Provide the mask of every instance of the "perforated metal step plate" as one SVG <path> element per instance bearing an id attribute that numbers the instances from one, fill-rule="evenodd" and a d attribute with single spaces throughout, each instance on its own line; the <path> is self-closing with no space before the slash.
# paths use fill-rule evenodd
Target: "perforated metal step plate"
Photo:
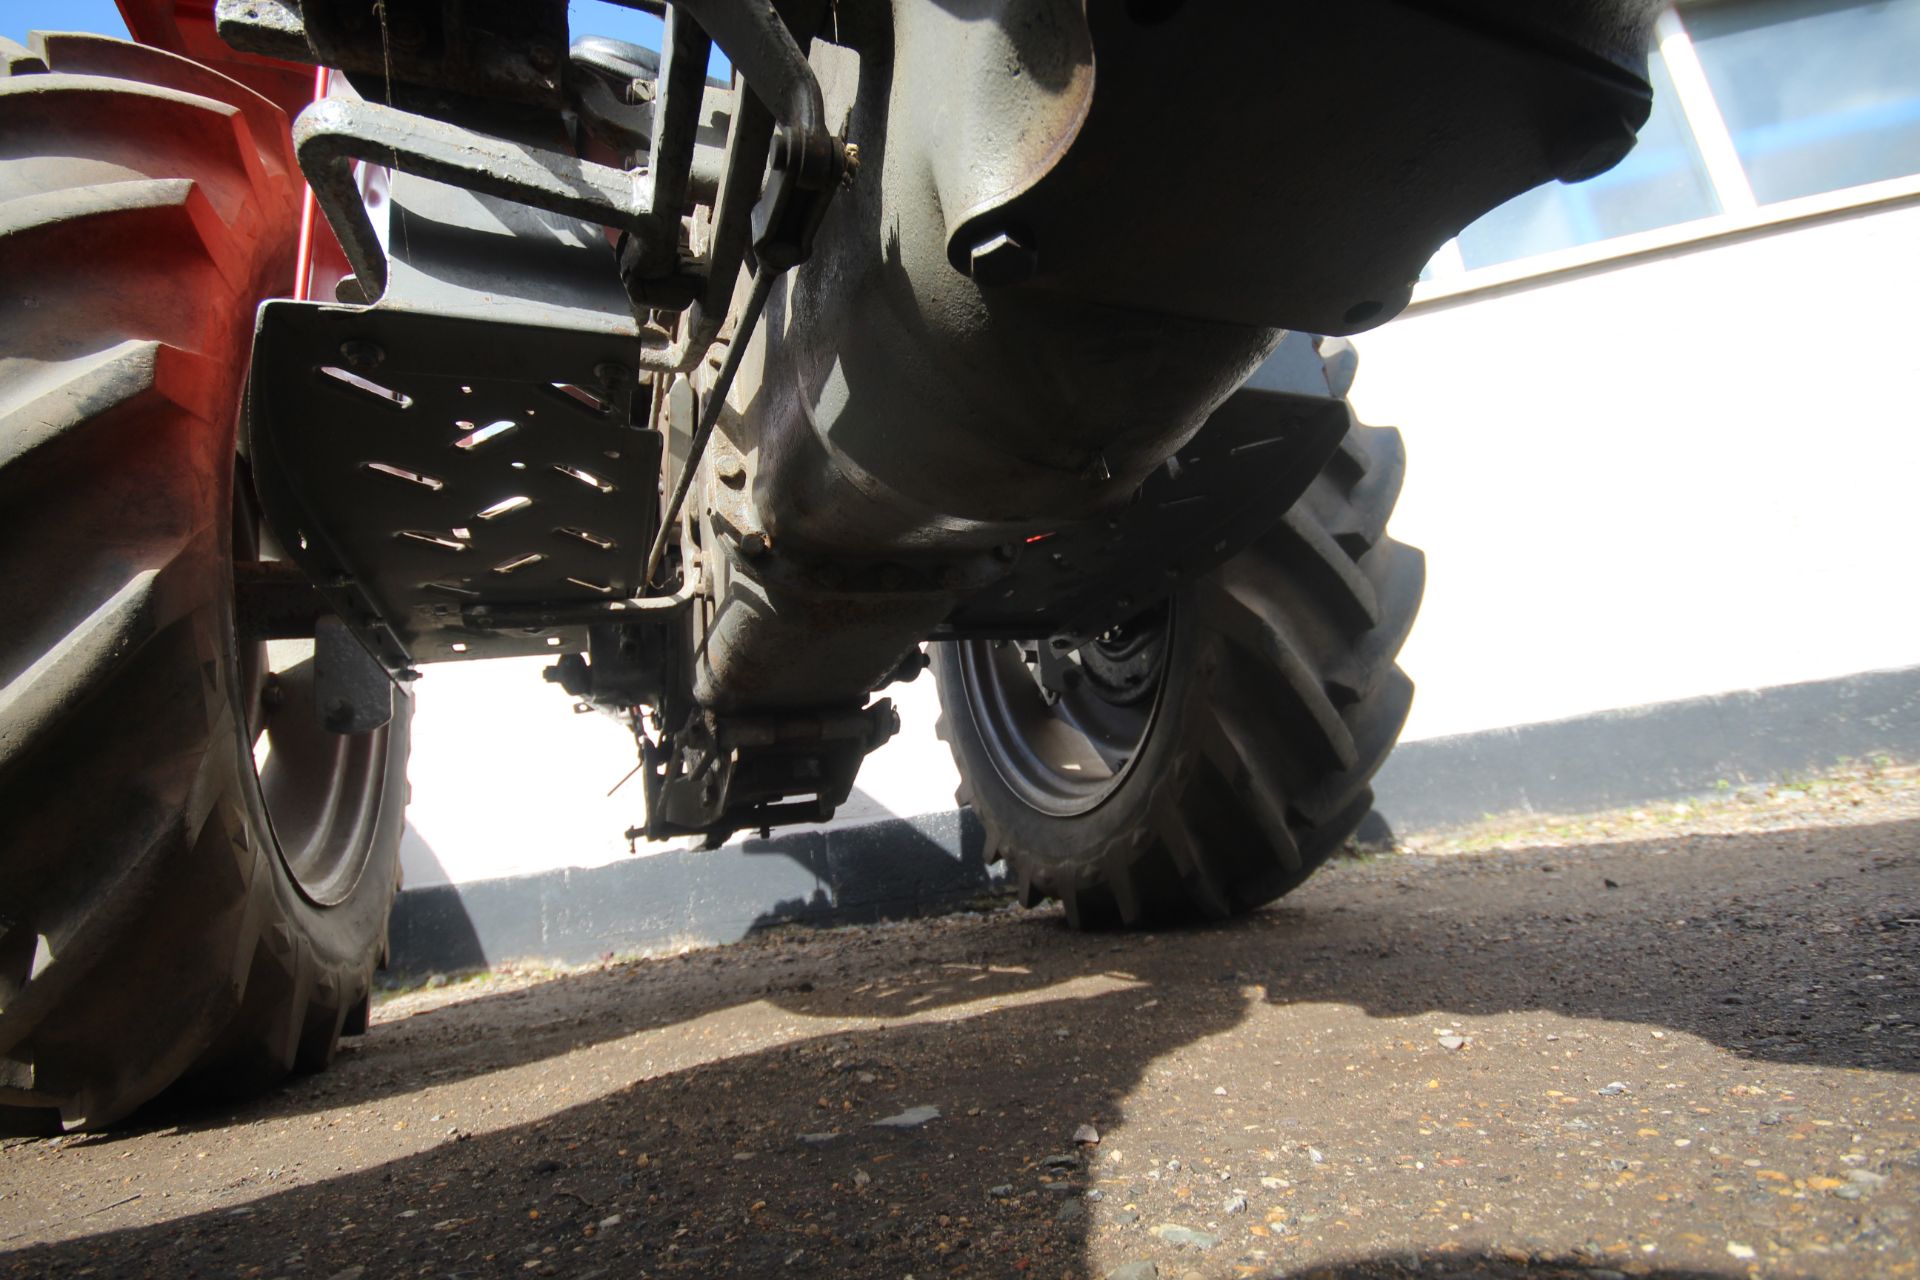
<path id="1" fill-rule="evenodd" d="M 658 505 L 660 436 L 633 423 L 636 387 L 630 339 L 603 333 L 499 323 L 396 310 L 275 301 L 259 311 L 248 411 L 250 459 L 268 519 L 286 551 L 392 670 L 425 662 L 584 650 L 585 627 L 527 626 L 504 630 L 469 627 L 462 612 L 504 606 L 570 606 L 635 596 Z"/>

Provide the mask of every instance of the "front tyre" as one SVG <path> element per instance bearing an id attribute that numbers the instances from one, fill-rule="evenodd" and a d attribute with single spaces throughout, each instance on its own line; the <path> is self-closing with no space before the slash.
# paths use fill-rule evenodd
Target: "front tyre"
<path id="1" fill-rule="evenodd" d="M 0 81 L 0 484 L 0 593 L 9 608 L 0 654 L 0 1132 L 95 1128 L 117 1120 L 184 1075 L 241 1088 L 326 1063 L 343 1031 L 361 1030 L 397 879 L 410 699 L 401 697 L 388 727 L 351 738 L 325 732 L 313 711 L 311 642 L 240 643 L 235 626 L 235 560 L 270 559 L 235 442 L 255 306 L 291 282 L 300 190 L 284 113 L 242 86 L 190 61 L 137 45 L 85 36 L 40 36 L 31 57 L 14 45 Z"/>
<path id="2" fill-rule="evenodd" d="M 1298 886 L 1352 834 L 1372 806 L 1369 780 L 1389 753 L 1407 716 L 1413 686 L 1393 662 L 1417 611 L 1425 577 L 1422 555 L 1384 535 L 1405 467 L 1398 432 L 1354 425 L 1300 502 L 1261 540 L 1153 610 L 1070 655 L 1008 641 L 959 641 L 933 647 L 942 726 L 962 778 L 960 798 L 973 806 L 986 831 L 990 857 L 1004 858 L 1027 906 L 1058 897 L 1075 928 L 1137 926 L 1232 915 L 1268 903 Z"/>

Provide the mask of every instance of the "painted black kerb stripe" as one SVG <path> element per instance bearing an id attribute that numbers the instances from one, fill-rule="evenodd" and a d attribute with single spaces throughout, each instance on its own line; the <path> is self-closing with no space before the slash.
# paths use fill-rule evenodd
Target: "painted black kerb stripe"
<path id="1" fill-rule="evenodd" d="M 1920 759 L 1920 666 L 1664 703 L 1556 721 L 1402 744 L 1375 779 L 1376 815 L 1399 835 L 1465 825 L 1489 815 L 1513 812 L 1580 813 L 1711 792 L 1721 782 L 1764 781 L 1884 754 L 1903 761 Z"/>
<path id="2" fill-rule="evenodd" d="M 708 851 L 670 850 L 595 868 L 565 870 L 404 891 L 395 905 L 390 932 L 390 971 L 403 974 L 455 971 L 523 958 L 582 964 L 617 953 L 689 943 L 699 945 L 736 941 L 756 929 L 784 923 L 851 923 L 908 918 L 952 909 L 996 890 L 1000 871 L 984 864 L 984 834 L 971 813 L 958 811 L 827 831 L 800 833 Z"/>

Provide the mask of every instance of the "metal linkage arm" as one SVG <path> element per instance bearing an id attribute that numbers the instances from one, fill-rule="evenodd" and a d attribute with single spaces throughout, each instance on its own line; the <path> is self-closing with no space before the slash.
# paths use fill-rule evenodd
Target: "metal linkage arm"
<path id="1" fill-rule="evenodd" d="M 353 179 L 353 160 L 386 165 L 453 186 L 625 230 L 646 225 L 648 212 L 639 199 L 634 174 L 567 154 L 487 136 L 451 124 L 369 102 L 326 98 L 303 109 L 292 130 L 298 159 L 331 226 L 339 233 L 342 246 L 369 303 L 386 291 L 387 257 Z"/>
<path id="2" fill-rule="evenodd" d="M 648 163 L 640 179 L 641 197 L 650 214 L 646 233 L 631 236 L 634 254 L 623 253 L 623 274 L 654 278 L 670 275 L 676 270 L 682 212 L 686 205 L 700 107 L 705 93 L 705 73 L 711 41 L 688 14 L 677 10 L 668 15 Z"/>
<path id="3" fill-rule="evenodd" d="M 723 48 L 755 95 L 769 108 L 777 122 L 800 142 L 805 154 L 791 159 L 805 186 L 826 185 L 839 178 L 826 118 L 822 92 L 797 41 L 771 0 L 674 0 L 674 8 L 686 12 Z"/>

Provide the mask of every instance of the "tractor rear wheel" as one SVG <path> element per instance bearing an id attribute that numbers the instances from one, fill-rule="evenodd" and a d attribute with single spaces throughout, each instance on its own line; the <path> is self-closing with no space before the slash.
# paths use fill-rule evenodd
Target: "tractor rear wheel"
<path id="1" fill-rule="evenodd" d="M 1140 926 L 1227 916 L 1255 908 L 1296 888 L 1354 832 L 1372 807 L 1371 778 L 1393 746 L 1410 706 L 1412 685 L 1394 662 L 1418 608 L 1425 576 L 1421 552 L 1384 536 L 1405 466 L 1399 434 L 1393 430 L 1354 425 L 1302 499 L 1258 542 L 1147 613 L 1072 653 L 1039 652 L 1049 642 L 961 641 L 933 646 L 942 709 L 940 732 L 951 748 L 963 782 L 958 799 L 972 806 L 986 830 L 989 860 L 1004 859 L 1026 905 L 1057 897 L 1074 927 Z"/>
<path id="2" fill-rule="evenodd" d="M 0 305 L 0 594 L 10 610 L 0 641 L 0 1132 L 95 1128 L 119 1119 L 183 1076 L 239 1088 L 326 1063 L 343 1031 L 362 1029 L 397 878 L 410 700 L 400 695 L 389 726 L 351 738 L 326 732 L 313 710 L 312 642 L 242 642 L 236 632 L 234 560 L 270 558 L 235 437 L 256 304 L 291 283 L 301 187 L 284 112 L 240 85 L 202 66 L 150 48 L 91 36 L 44 35 L 0 53 Z"/>

